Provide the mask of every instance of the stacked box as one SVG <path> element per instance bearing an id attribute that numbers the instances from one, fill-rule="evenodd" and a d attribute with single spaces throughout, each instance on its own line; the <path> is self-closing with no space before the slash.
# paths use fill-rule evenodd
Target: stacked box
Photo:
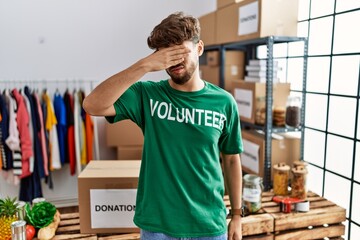
<path id="1" fill-rule="evenodd" d="M 224 89 L 231 92 L 232 85 L 232 81 L 236 79 L 242 79 L 244 76 L 245 57 L 245 53 L 241 51 L 236 50 L 232 51 L 228 50 L 230 51 L 225 51 L 224 74 Z M 219 51 L 208 51 L 203 54 L 206 54 L 206 65 L 200 65 L 201 78 L 207 81 L 219 86 L 220 82 L 220 55 Z"/>
<path id="2" fill-rule="evenodd" d="M 244 172 L 249 173 L 255 174 L 264 178 L 265 147 L 265 135 L 258 132 L 254 130 L 242 130 L 242 137 L 244 145 L 244 151 L 241 155 L 242 169 L 243 167 Z M 278 134 L 273 134 L 272 141 L 272 155 L 271 153 L 272 165 L 279 163 L 284 162 L 291 167 L 293 162 L 300 159 L 300 135 Z"/>
<path id="3" fill-rule="evenodd" d="M 143 143 L 144 139 L 143 134 L 141 130 L 135 123 L 130 120 L 124 120 L 111 124 L 106 122 L 106 137 L 107 145 L 111 147 L 117 147 L 117 160 L 137 160 L 141 159 L 142 155 Z"/>
<path id="4" fill-rule="evenodd" d="M 242 80 L 233 80 L 232 83 L 232 93 L 237 103 L 239 112 L 240 120 L 248 122 L 254 124 L 256 123 L 256 114 L 262 111 L 265 115 L 266 83 L 246 82 Z M 290 93 L 290 83 L 278 83 L 273 85 L 273 108 L 285 108 L 287 99 Z"/>
<path id="5" fill-rule="evenodd" d="M 99 160 L 97 161 L 91 161 L 81 173 L 78 177 L 78 193 L 80 221 L 80 233 L 120 233 L 139 232 L 139 229 L 134 225 L 133 220 L 135 211 L 137 187 L 141 161 L 114 161 Z"/>
<path id="6" fill-rule="evenodd" d="M 227 6 L 217 10 L 216 13 L 216 42 L 221 43 L 228 43 L 257 38 L 269 36 L 297 36 L 297 28 L 298 0 L 294 0 L 290 1 L 286 0 L 245 0 Z"/>

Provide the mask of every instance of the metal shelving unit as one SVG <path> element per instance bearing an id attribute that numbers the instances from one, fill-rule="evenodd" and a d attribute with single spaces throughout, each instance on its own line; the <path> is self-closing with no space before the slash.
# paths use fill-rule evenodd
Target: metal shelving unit
<path id="1" fill-rule="evenodd" d="M 245 122 L 241 122 L 242 127 L 247 127 L 255 129 L 262 129 L 265 133 L 265 153 L 264 176 L 263 182 L 265 190 L 269 190 L 272 188 L 271 179 L 271 174 L 272 162 L 271 157 L 272 147 L 272 143 L 271 139 L 272 133 L 288 132 L 295 131 L 301 131 L 300 159 L 303 159 L 304 155 L 304 128 L 296 129 L 291 129 L 283 127 L 273 127 L 272 111 L 273 99 L 273 65 L 274 61 L 273 54 L 273 50 L 274 44 L 281 43 L 286 43 L 304 41 L 304 56 L 303 71 L 302 94 L 301 123 L 305 123 L 306 85 L 307 55 L 308 49 L 308 42 L 307 38 L 299 37 L 270 36 L 268 37 L 260 38 L 213 46 L 206 47 L 205 51 L 216 50 L 220 50 L 220 72 L 219 70 L 220 87 L 224 87 L 224 76 L 225 50 L 240 50 L 246 52 L 246 63 L 250 59 L 256 59 L 256 50 L 258 46 L 266 45 L 267 49 L 267 59 L 266 100 L 266 116 L 265 125 L 261 126 Z"/>

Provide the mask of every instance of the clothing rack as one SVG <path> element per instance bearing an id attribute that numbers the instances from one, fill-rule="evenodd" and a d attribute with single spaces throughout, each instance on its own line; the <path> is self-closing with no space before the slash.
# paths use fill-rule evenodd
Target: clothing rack
<path id="1" fill-rule="evenodd" d="M 94 80 L 78 79 L 60 79 L 62 80 L 54 79 L 50 79 L 34 80 L 28 79 L 30 80 L 0 80 L 0 88 L 10 88 L 19 87 L 19 85 L 24 86 L 26 85 L 31 88 L 40 88 L 48 90 L 50 86 L 55 86 L 55 90 L 61 88 L 65 87 L 65 89 L 72 88 L 77 88 L 82 89 L 87 85 L 85 84 L 90 84 L 89 88 L 90 92 L 94 88 L 94 84 L 99 81 Z M 100 160 L 99 142 L 98 137 L 97 118 L 93 118 L 94 136 L 95 160 Z"/>

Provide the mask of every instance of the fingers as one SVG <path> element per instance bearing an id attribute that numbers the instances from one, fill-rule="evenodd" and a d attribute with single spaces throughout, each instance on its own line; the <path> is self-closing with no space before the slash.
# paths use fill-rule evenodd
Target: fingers
<path id="1" fill-rule="evenodd" d="M 175 45 L 175 46 L 159 49 L 161 50 L 156 51 L 144 59 L 145 62 L 148 67 L 149 71 L 156 71 L 163 70 L 183 62 L 184 60 L 191 51 L 192 50 L 182 45 Z"/>
<path id="2" fill-rule="evenodd" d="M 182 45 L 178 45 L 174 46 L 162 49 L 158 51 L 159 54 L 164 55 L 168 57 L 177 58 L 185 58 L 187 54 L 191 52 L 192 51 L 188 48 Z"/>

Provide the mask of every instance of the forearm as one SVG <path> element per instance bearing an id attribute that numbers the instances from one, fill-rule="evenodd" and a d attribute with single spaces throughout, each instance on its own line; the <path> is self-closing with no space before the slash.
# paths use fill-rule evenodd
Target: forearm
<path id="1" fill-rule="evenodd" d="M 147 73 L 147 70 L 144 63 L 140 60 L 128 68 L 112 76 L 101 83 L 85 98 L 83 104 L 84 110 L 88 113 L 92 115 L 103 116 L 111 115 L 115 114 L 114 110 L 113 105 L 118 98 L 133 84 L 137 81 L 144 75 Z"/>
<path id="2" fill-rule="evenodd" d="M 223 155 L 224 167 L 224 172 L 225 182 L 228 189 L 231 206 L 232 209 L 240 209 L 242 206 L 242 171 L 240 158 L 239 154 L 234 154 L 236 155 Z"/>

